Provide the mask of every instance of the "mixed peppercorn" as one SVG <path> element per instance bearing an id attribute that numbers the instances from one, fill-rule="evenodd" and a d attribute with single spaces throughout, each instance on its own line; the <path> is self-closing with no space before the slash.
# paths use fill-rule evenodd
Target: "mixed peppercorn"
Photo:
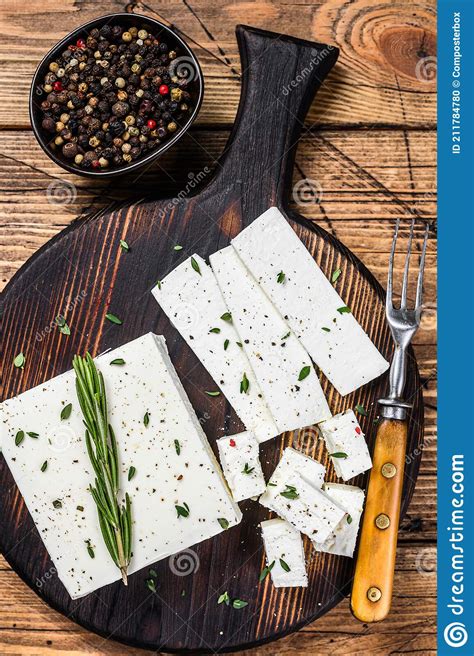
<path id="1" fill-rule="evenodd" d="M 190 87 L 193 80 L 189 66 L 177 67 L 178 52 L 170 49 L 167 43 L 149 33 L 146 29 L 106 24 L 99 29 L 93 28 L 87 37 L 78 39 L 51 62 L 42 84 L 42 92 L 47 94 L 41 105 L 41 125 L 51 148 L 79 168 L 100 170 L 125 166 L 149 153 L 169 138 L 185 123 L 193 109 Z"/>

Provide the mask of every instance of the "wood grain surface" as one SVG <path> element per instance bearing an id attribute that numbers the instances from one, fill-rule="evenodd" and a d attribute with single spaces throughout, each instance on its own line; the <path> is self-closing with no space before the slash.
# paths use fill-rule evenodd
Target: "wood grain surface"
<path id="1" fill-rule="evenodd" d="M 388 250 L 395 217 L 435 217 L 435 80 L 418 78 L 415 70 L 420 58 L 420 42 L 432 48 L 435 18 L 432 3 L 333 2 L 293 4 L 273 2 L 223 3 L 218 7 L 207 1 L 193 3 L 172 1 L 152 4 L 152 8 L 170 19 L 225 63 L 196 48 L 207 81 L 207 95 L 200 122 L 182 145 L 139 179 L 130 181 L 126 191 L 65 175 L 46 159 L 35 144 L 27 123 L 26 81 L 43 52 L 72 27 L 104 12 L 125 8 L 119 3 L 33 2 L 19 8 L 17 3 L 2 2 L 1 89 L 3 96 L 0 122 L 1 278 L 3 286 L 25 260 L 76 216 L 130 195 L 139 198 L 153 190 L 166 197 L 176 194 L 187 184 L 187 173 L 211 169 L 225 144 L 236 107 L 239 83 L 233 28 L 236 22 L 250 22 L 263 28 L 284 30 L 293 34 L 335 43 L 342 51 L 338 66 L 318 96 L 327 100 L 311 108 L 297 156 L 293 183 L 317 181 L 317 196 L 309 194 L 294 207 L 343 241 L 385 283 Z M 332 653 L 435 653 L 435 540 L 436 533 L 435 362 L 435 240 L 430 244 L 426 275 L 426 309 L 422 327 L 415 344 L 425 396 L 425 445 L 421 470 L 414 497 L 400 533 L 393 611 L 387 620 L 374 628 L 358 624 L 349 614 L 347 601 L 295 635 L 254 651 L 261 654 Z M 0 653 L 17 654 L 69 653 L 135 653 L 135 651 L 94 636 L 47 608 L 4 564 L 0 570 Z M 424 51 L 429 64 L 434 51 Z M 186 157 L 186 173 L 181 158 Z"/>

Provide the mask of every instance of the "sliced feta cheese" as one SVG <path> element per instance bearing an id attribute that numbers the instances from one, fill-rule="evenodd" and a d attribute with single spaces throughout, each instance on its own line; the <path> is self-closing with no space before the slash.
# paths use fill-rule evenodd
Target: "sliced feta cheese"
<path id="1" fill-rule="evenodd" d="M 131 495 L 133 527 L 131 573 L 222 532 L 221 519 L 225 519 L 231 527 L 240 521 L 241 513 L 229 492 L 216 459 L 168 356 L 164 339 L 149 333 L 95 359 L 104 376 L 109 407 L 109 419 L 117 438 L 120 463 L 121 490 Z M 75 390 L 75 373 L 71 370 L 3 403 L 1 429 L 4 456 L 64 586 L 72 598 L 77 598 L 120 579 L 120 573 L 107 551 L 100 532 L 95 505 L 88 489 L 95 477 L 86 450 L 82 418 Z M 61 420 L 60 411 L 70 402 L 73 408 L 69 418 Z M 189 505 L 189 517 L 179 517 L 175 506 Z M 17 431 L 25 431 L 20 445 L 14 445 Z M 88 555 L 87 540 L 94 547 L 95 559 Z M 124 365 L 111 365 L 117 357 L 126 360 Z M 127 475 L 131 466 L 137 470 L 129 482 Z M 39 436 L 33 440 L 26 432 L 34 432 Z M 149 421 L 143 421 L 147 412 Z"/>
<path id="2" fill-rule="evenodd" d="M 314 424 L 331 416 L 327 402 L 308 354 L 293 333 L 289 332 L 288 326 L 280 314 L 249 272 L 233 248 L 228 247 L 210 255 L 210 262 L 244 348 L 264 396 L 280 432 L 291 430 Z"/>
<path id="3" fill-rule="evenodd" d="M 346 481 L 366 471 L 372 467 L 372 462 L 365 438 L 353 410 L 349 410 L 334 416 L 320 425 L 320 430 L 325 442 L 337 475 Z"/>
<path id="4" fill-rule="evenodd" d="M 360 521 L 363 510 L 364 500 L 364 491 L 358 487 L 348 485 L 333 483 L 324 483 L 323 490 L 342 507 L 346 510 L 346 514 L 331 534 L 324 542 L 320 543 L 313 541 L 314 548 L 318 551 L 336 554 L 349 557 L 353 557 L 354 551 L 356 544 Z"/>
<path id="5" fill-rule="evenodd" d="M 284 489 L 286 479 L 295 472 L 297 472 L 310 483 L 316 487 L 321 488 L 324 481 L 325 471 L 325 467 L 320 463 L 314 459 L 288 446 L 283 452 L 283 454 L 278 464 L 274 470 L 268 484 L 265 493 L 260 500 L 265 506 L 265 500 L 269 500 Z"/>
<path id="6" fill-rule="evenodd" d="M 267 567 L 271 567 L 270 573 L 273 584 L 276 588 L 287 587 L 307 587 L 308 583 L 303 543 L 301 533 L 284 520 L 278 519 L 272 519 L 260 523 L 266 553 Z"/>
<path id="7" fill-rule="evenodd" d="M 295 332 L 314 361 L 341 394 L 346 395 L 383 373 L 389 365 L 351 313 L 344 310 L 346 304 L 323 273 L 286 219 L 276 207 L 271 207 L 231 241 L 242 260 Z"/>
<path id="8" fill-rule="evenodd" d="M 320 489 L 312 485 L 304 478 L 299 473 L 295 472 L 286 479 L 283 491 L 273 494 L 270 499 L 261 497 L 259 501 L 310 538 L 319 542 L 326 540 L 345 514 L 344 510 Z"/>
<path id="9" fill-rule="evenodd" d="M 217 443 L 220 459 L 224 474 L 236 502 L 258 496 L 264 492 L 266 485 L 259 457 L 259 445 L 253 433 L 247 431 L 234 435 L 220 438 Z"/>
<path id="10" fill-rule="evenodd" d="M 239 337 L 232 322 L 228 317 L 228 311 L 214 275 L 211 269 L 202 258 L 195 254 L 180 265 L 165 277 L 152 291 L 154 296 L 172 323 L 195 353 L 243 422 L 246 428 L 254 432 L 259 442 L 275 437 L 279 432 L 253 373 L 252 368 L 244 351 L 239 345 Z M 240 387 L 244 374 L 249 381 L 248 393 L 242 393 Z M 192 259 L 198 265 L 199 273 L 192 265 Z"/>

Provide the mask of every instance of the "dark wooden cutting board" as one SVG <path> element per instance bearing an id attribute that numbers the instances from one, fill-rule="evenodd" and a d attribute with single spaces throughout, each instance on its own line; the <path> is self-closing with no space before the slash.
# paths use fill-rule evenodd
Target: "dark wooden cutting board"
<path id="1" fill-rule="evenodd" d="M 204 170 L 201 191 L 172 200 L 149 200 L 77 221 L 37 252 L 14 277 L 2 295 L 3 371 L 3 398 L 9 398 L 69 369 L 73 354 L 89 351 L 94 355 L 151 331 L 165 335 L 173 362 L 212 445 L 238 421 L 224 398 L 210 398 L 202 391 L 212 387 L 211 378 L 168 321 L 149 292 L 154 284 L 194 251 L 207 258 L 271 205 L 279 205 L 296 228 L 298 234 L 328 276 L 337 268 L 343 269 L 336 288 L 384 355 L 390 358 L 392 346 L 383 308 L 383 291 L 371 274 L 353 254 L 321 228 L 286 210 L 295 151 L 303 120 L 316 91 L 336 61 L 337 49 L 240 26 L 237 30 L 242 59 L 243 83 L 241 102 L 231 138 L 211 180 Z M 180 563 L 157 562 L 157 594 L 146 588 L 147 570 L 131 576 L 128 589 L 119 582 L 77 601 L 71 601 L 59 580 L 3 458 L 0 462 L 1 501 L 0 536 L 2 552 L 13 568 L 47 603 L 80 624 L 104 636 L 158 651 L 230 651 L 273 639 L 297 629 L 328 611 L 349 592 L 354 561 L 312 551 L 306 542 L 310 587 L 275 590 L 269 579 L 257 582 L 265 560 L 258 525 L 270 513 L 251 500 L 240 504 L 245 514 L 241 525 L 194 547 Z M 408 506 L 417 477 L 423 437 L 423 405 L 418 371 L 413 354 L 409 359 L 407 396 L 415 403 L 409 429 L 408 452 L 417 455 L 407 460 L 403 512 Z M 327 464 L 330 480 L 337 480 L 314 428 L 286 434 L 263 445 L 262 461 L 266 477 L 272 472 L 285 446 L 292 445 Z M 384 393 L 387 379 L 383 378 L 342 399 L 325 379 L 323 383 L 333 413 L 360 403 L 369 411 L 360 421 L 372 449 L 375 431 L 376 399 Z M 230 596 L 250 602 L 240 611 L 216 602 L 226 589 Z M 56 315 L 64 315 L 71 329 L 71 336 L 61 335 L 54 325 Z M 14 368 L 11 361 L 20 350 L 27 356 L 24 371 Z M 104 317 L 108 310 L 124 319 L 121 326 L 112 325 Z M 119 247 L 119 239 L 126 239 L 132 250 L 125 254 Z M 364 486 L 367 478 L 361 475 L 354 483 Z M 175 243 L 184 246 L 180 253 L 173 250 Z M 180 153 L 186 168 L 186 152 Z"/>

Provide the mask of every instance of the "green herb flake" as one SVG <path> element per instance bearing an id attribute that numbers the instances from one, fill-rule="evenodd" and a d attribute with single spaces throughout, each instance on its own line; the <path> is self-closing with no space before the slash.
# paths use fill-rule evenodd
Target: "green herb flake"
<path id="1" fill-rule="evenodd" d="M 368 414 L 364 406 L 360 404 L 355 405 L 355 409 L 360 415 L 364 416 L 368 416 Z"/>
<path id="2" fill-rule="evenodd" d="M 198 262 L 196 261 L 194 257 L 191 257 L 191 265 L 194 271 L 195 271 L 200 275 L 202 275 L 200 269 Z"/>
<path id="3" fill-rule="evenodd" d="M 184 247 L 178 244 L 176 244 L 173 248 L 174 251 L 181 251 L 183 248 Z"/>
<path id="4" fill-rule="evenodd" d="M 72 410 L 72 403 L 68 404 L 62 408 L 60 415 L 60 419 L 62 420 L 66 420 L 70 417 Z"/>
<path id="5" fill-rule="evenodd" d="M 245 463 L 244 470 L 243 468 L 242 473 L 247 474 L 251 474 L 254 470 L 255 469 L 254 467 L 250 467 L 248 463 Z"/>
<path id="6" fill-rule="evenodd" d="M 341 314 L 347 313 L 351 313 L 351 312 L 350 308 L 346 306 L 341 306 L 343 307 L 337 308 L 337 311 Z"/>
<path id="7" fill-rule="evenodd" d="M 264 567 L 259 576 L 259 582 L 261 582 L 268 576 L 275 564 L 275 561 L 272 561 L 269 566 Z"/>
<path id="8" fill-rule="evenodd" d="M 235 609 L 239 609 L 243 608 L 248 605 L 248 602 L 243 600 L 238 599 L 234 599 L 232 602 L 232 607 Z"/>
<path id="9" fill-rule="evenodd" d="M 348 455 L 346 453 L 342 452 L 334 452 L 336 453 L 331 453 L 330 456 L 334 458 L 345 459 L 347 459 Z"/>
<path id="10" fill-rule="evenodd" d="M 79 504 L 76 508 L 79 512 L 83 512 L 84 511 L 84 507 L 80 505 Z"/>
<path id="11" fill-rule="evenodd" d="M 41 467 L 41 471 L 43 474 L 46 470 L 48 466 L 48 462 L 47 460 L 45 461 L 44 462 Z"/>
<path id="12" fill-rule="evenodd" d="M 294 500 L 299 498 L 299 494 L 294 486 L 288 485 L 286 485 L 286 487 L 284 491 L 279 494 L 282 496 L 290 500 Z"/>
<path id="13" fill-rule="evenodd" d="M 180 443 L 178 439 L 175 439 L 174 441 L 175 451 L 176 449 L 176 454 L 179 456 L 181 452 L 181 447 Z"/>
<path id="14" fill-rule="evenodd" d="M 280 271 L 277 276 L 277 283 L 282 284 L 284 283 L 286 278 L 286 274 L 282 271 Z"/>
<path id="15" fill-rule="evenodd" d="M 230 599 L 229 595 L 227 591 L 226 591 L 220 595 L 217 602 L 219 604 L 225 603 L 227 605 L 231 604 L 230 603 Z"/>
<path id="16" fill-rule="evenodd" d="M 232 316 L 230 312 L 226 312 L 219 318 L 224 321 L 230 323 L 232 323 Z"/>
<path id="17" fill-rule="evenodd" d="M 151 577 L 156 579 L 157 577 L 158 576 L 156 571 L 152 568 L 149 571 L 150 578 Z"/>
<path id="18" fill-rule="evenodd" d="M 219 334 L 221 331 L 221 329 L 216 327 L 217 328 L 213 328 L 209 330 L 209 333 Z"/>
<path id="19" fill-rule="evenodd" d="M 128 481 L 131 481 L 133 477 L 134 477 L 136 472 L 136 468 L 134 466 L 130 466 L 128 473 Z"/>
<path id="20" fill-rule="evenodd" d="M 129 252 L 130 248 L 128 244 L 125 240 L 120 239 L 120 245 L 121 249 L 125 252 Z"/>
<path id="21" fill-rule="evenodd" d="M 334 283 L 337 281 L 340 276 L 342 272 L 340 268 L 337 269 L 333 271 L 331 278 L 331 282 Z"/>
<path id="22" fill-rule="evenodd" d="M 62 502 L 58 499 L 56 500 L 54 500 L 52 505 L 55 509 L 59 509 L 62 508 Z"/>
<path id="23" fill-rule="evenodd" d="M 111 313 L 107 313 L 105 316 L 107 320 L 108 320 L 112 323 L 117 324 L 115 325 L 120 325 L 123 323 L 122 320 L 115 315 Z"/>
<path id="24" fill-rule="evenodd" d="M 183 589 L 181 592 L 181 597 L 185 597 L 186 595 L 186 590 Z"/>
<path id="25" fill-rule="evenodd" d="M 159 287 L 157 288 L 161 290 L 161 286 L 162 286 L 161 280 L 159 280 L 156 282 L 156 286 Z"/>
<path id="26" fill-rule="evenodd" d="M 309 375 L 311 370 L 311 366 L 305 365 L 301 370 L 298 377 L 298 381 L 302 381 L 303 380 Z"/>
<path id="27" fill-rule="evenodd" d="M 182 506 L 178 505 L 174 505 L 177 512 L 177 518 L 182 517 L 187 518 L 191 512 L 187 503 L 183 503 L 183 505 Z"/>
<path id="28" fill-rule="evenodd" d="M 61 334 L 68 335 L 72 334 L 71 333 L 70 329 L 67 323 L 66 324 L 65 318 L 60 315 L 56 317 L 55 321 Z"/>
<path id="29" fill-rule="evenodd" d="M 121 358 L 116 358 L 110 362 L 110 365 L 123 365 L 125 364 L 125 360 Z"/>
<path id="30" fill-rule="evenodd" d="M 245 372 L 244 371 L 243 377 L 240 383 L 240 393 L 248 393 L 249 387 L 250 384 Z"/>
<path id="31" fill-rule="evenodd" d="M 25 360 L 25 355 L 21 352 L 17 354 L 13 361 L 13 363 L 16 368 L 20 368 L 22 369 L 24 368 Z"/>
<path id="32" fill-rule="evenodd" d="M 321 329 L 326 332 L 331 332 L 330 328 L 324 327 L 321 328 Z"/>
<path id="33" fill-rule="evenodd" d="M 206 394 L 211 397 L 215 397 L 220 396 L 220 392 L 218 391 L 205 391 L 205 395 Z"/>
<path id="34" fill-rule="evenodd" d="M 229 521 L 225 518 L 218 518 L 218 521 L 221 527 L 225 530 L 229 528 Z"/>
<path id="35" fill-rule="evenodd" d="M 150 420 L 150 416 L 148 412 L 146 412 L 143 418 L 143 422 L 146 428 L 147 427 L 148 427 Z"/>
<path id="36" fill-rule="evenodd" d="M 351 524 L 353 520 L 351 515 L 349 514 L 348 513 L 346 520 L 348 524 Z"/>
<path id="37" fill-rule="evenodd" d="M 239 341 L 237 341 L 236 344 L 241 348 L 243 348 L 243 344 Z"/>
<path id="38" fill-rule="evenodd" d="M 280 565 L 285 572 L 289 572 L 292 570 L 283 558 L 280 558 L 279 561 Z"/>
<path id="39" fill-rule="evenodd" d="M 31 431 L 28 431 L 26 434 L 30 437 L 34 439 L 38 439 L 39 438 L 39 434 L 35 432 Z"/>
<path id="40" fill-rule="evenodd" d="M 227 350 L 228 347 L 230 342 L 229 343 L 229 339 L 226 339 L 224 342 L 224 350 Z"/>
<path id="41" fill-rule="evenodd" d="M 288 332 L 284 335 L 281 337 L 281 341 L 288 339 L 291 334 L 291 331 Z"/>
<path id="42" fill-rule="evenodd" d="M 156 593 L 156 587 L 154 579 L 150 578 L 148 579 L 146 579 L 146 585 L 149 590 L 153 593 Z"/>
<path id="43" fill-rule="evenodd" d="M 23 442 L 25 436 L 25 432 L 23 430 L 19 430 L 16 434 L 15 439 L 15 445 L 18 446 Z"/>
<path id="44" fill-rule="evenodd" d="M 94 549 L 92 546 L 90 539 L 89 539 L 85 541 L 87 549 L 87 551 L 91 559 L 93 559 L 95 558 L 95 554 Z"/>

